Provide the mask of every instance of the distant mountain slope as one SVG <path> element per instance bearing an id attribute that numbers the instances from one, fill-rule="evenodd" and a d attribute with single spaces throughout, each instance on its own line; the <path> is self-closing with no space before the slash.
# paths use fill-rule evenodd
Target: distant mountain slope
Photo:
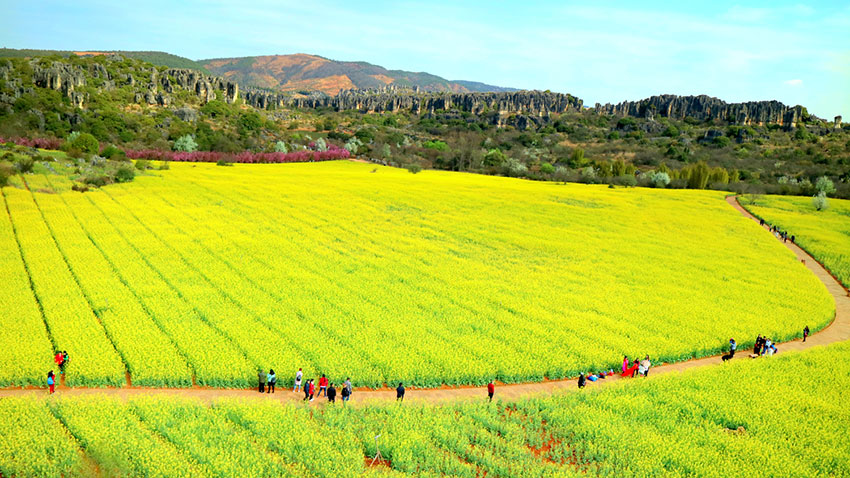
<path id="1" fill-rule="evenodd" d="M 81 50 L 77 51 L 67 50 L 14 49 L 0 48 L 0 57 L 25 57 L 58 55 L 66 57 L 72 54 L 81 55 L 97 55 L 113 53 L 118 53 L 127 57 L 149 62 L 158 66 L 165 66 L 171 68 L 185 68 L 199 70 L 205 73 L 209 73 L 202 64 L 190 59 L 164 52 L 156 51 L 122 51 L 118 50 L 110 51 L 95 51 Z"/>
<path id="2" fill-rule="evenodd" d="M 412 87 L 416 86 L 425 91 L 480 92 L 489 91 L 498 92 L 516 90 L 488 85 L 483 83 L 464 81 L 450 81 L 438 76 L 422 72 L 412 72 L 400 70 L 388 70 L 383 67 L 364 62 L 351 62 L 330 60 L 316 55 L 300 54 L 211 59 L 197 61 L 211 72 L 237 82 L 243 85 L 286 91 L 309 90 L 318 90 L 332 95 L 343 89 L 358 88 L 377 88 L 389 85 Z"/>

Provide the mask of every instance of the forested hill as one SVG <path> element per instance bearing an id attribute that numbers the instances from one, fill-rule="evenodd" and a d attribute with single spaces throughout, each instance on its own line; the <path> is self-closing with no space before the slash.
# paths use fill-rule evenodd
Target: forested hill
<path id="1" fill-rule="evenodd" d="M 96 56 L 117 53 L 123 56 L 147 62 L 157 66 L 163 66 L 171 68 L 183 68 L 199 70 L 205 73 L 209 73 L 203 65 L 191 59 L 168 53 L 159 51 L 116 51 L 58 50 L 16 49 L 0 48 L 0 57 L 13 58 L 19 58 L 34 57 L 58 55 L 62 57 L 67 57 L 71 55 L 84 56 Z"/>

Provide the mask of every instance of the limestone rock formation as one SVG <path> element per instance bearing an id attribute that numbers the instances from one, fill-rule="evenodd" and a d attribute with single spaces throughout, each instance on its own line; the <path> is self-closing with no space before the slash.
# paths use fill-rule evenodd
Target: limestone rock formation
<path id="1" fill-rule="evenodd" d="M 727 103 L 719 99 L 705 95 L 692 96 L 660 95 L 637 101 L 628 101 L 613 105 L 609 104 L 601 105 L 597 103 L 594 109 L 597 113 L 612 115 L 640 117 L 649 117 L 655 115 L 680 120 L 690 117 L 700 121 L 711 120 L 720 120 L 742 125 L 754 125 L 777 124 L 790 128 L 803 118 L 803 106 L 790 107 L 778 101 L 764 101 L 740 103 Z"/>

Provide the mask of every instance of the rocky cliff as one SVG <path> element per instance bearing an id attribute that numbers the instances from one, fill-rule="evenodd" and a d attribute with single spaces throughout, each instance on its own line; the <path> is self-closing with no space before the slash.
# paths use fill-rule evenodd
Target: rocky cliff
<path id="1" fill-rule="evenodd" d="M 601 105 L 597 103 L 594 108 L 595 112 L 602 114 L 648 118 L 659 116 L 679 120 L 689 117 L 702 121 L 709 120 L 719 120 L 742 125 L 778 124 L 787 127 L 792 127 L 799 121 L 804 120 L 805 109 L 801 106 L 790 107 L 778 101 L 765 101 L 738 103 L 727 103 L 717 98 L 704 95 L 692 96 L 660 95 L 637 101 L 627 101 L 615 105 L 609 104 Z"/>
<path id="2" fill-rule="evenodd" d="M 322 95 L 296 96 L 253 90 L 244 92 L 245 102 L 260 109 L 287 107 L 304 108 L 331 108 L 338 111 L 357 111 L 365 113 L 406 111 L 416 114 L 432 114 L 453 110 L 458 110 L 484 116 L 489 115 L 499 120 L 511 115 L 524 115 L 536 118 L 548 118 L 549 114 L 581 110 L 583 101 L 571 95 L 550 92 L 532 91 L 503 92 L 493 93 L 423 93 L 417 89 L 398 89 L 391 86 L 379 89 L 361 90 L 345 90 L 334 96 Z"/>

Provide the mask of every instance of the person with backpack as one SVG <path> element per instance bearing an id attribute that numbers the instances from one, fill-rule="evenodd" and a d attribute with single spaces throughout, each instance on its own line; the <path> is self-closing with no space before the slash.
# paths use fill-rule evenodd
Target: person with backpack
<path id="1" fill-rule="evenodd" d="M 328 380 L 325 375 L 323 373 L 319 380 L 319 395 L 320 395 L 324 394 L 326 397 L 326 393 L 328 386 Z"/>
<path id="2" fill-rule="evenodd" d="M 487 387 L 488 397 L 488 401 L 491 402 L 494 395 L 495 387 L 495 386 L 492 380 L 488 383 Z"/>
<path id="3" fill-rule="evenodd" d="M 350 379 L 351 378 L 346 378 L 346 381 L 344 382 L 343 389 L 343 402 L 345 402 L 349 400 L 351 396 L 353 391 L 352 386 Z"/>
<path id="4" fill-rule="evenodd" d="M 270 369 L 269 373 L 268 374 L 268 389 L 267 393 L 274 393 L 275 389 L 276 380 L 276 376 L 273 370 Z"/>
<path id="5" fill-rule="evenodd" d="M 330 383 L 328 387 L 326 392 L 326 396 L 328 400 L 329 403 L 335 403 L 335 399 L 337 391 L 336 390 L 332 383 Z"/>
<path id="6" fill-rule="evenodd" d="M 803 342 L 806 342 L 806 340 L 810 332 L 809 328 L 810 327 L 806 326 L 805 327 L 803 330 Z"/>
<path id="7" fill-rule="evenodd" d="M 296 392 L 301 389 L 303 373 L 301 368 L 299 368 L 297 372 L 296 372 L 294 385 L 293 392 Z"/>
<path id="8" fill-rule="evenodd" d="M 48 373 L 47 378 L 47 384 L 49 388 L 49 394 L 53 394 L 55 391 L 55 378 L 54 373 L 52 370 Z"/>
<path id="9" fill-rule="evenodd" d="M 265 391 L 265 386 L 267 378 L 267 374 L 260 368 L 258 368 L 258 380 L 259 384 L 258 389 L 259 387 L 259 393 L 264 393 Z"/>
<path id="10" fill-rule="evenodd" d="M 397 392 L 397 401 L 403 402 L 405 391 L 405 387 L 404 389 L 403 383 L 399 383 L 399 385 L 396 390 Z"/>

